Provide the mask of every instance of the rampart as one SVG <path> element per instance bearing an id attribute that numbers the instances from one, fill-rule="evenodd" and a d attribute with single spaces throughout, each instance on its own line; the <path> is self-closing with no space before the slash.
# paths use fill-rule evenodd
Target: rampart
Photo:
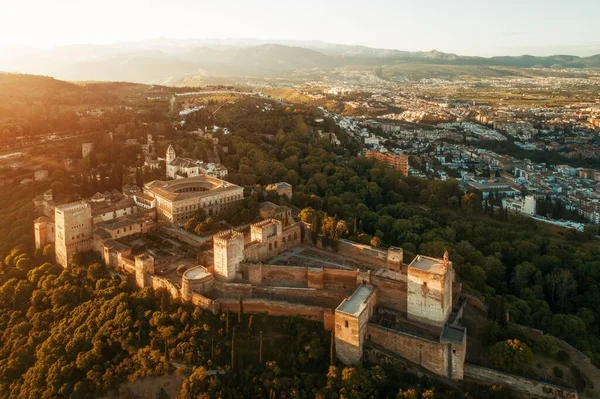
<path id="1" fill-rule="evenodd" d="M 334 321 L 334 315 L 332 310 L 323 307 L 307 305 L 282 301 L 257 298 L 243 298 L 242 302 L 243 308 L 243 312 L 249 314 L 266 314 L 271 316 L 298 317 L 312 321 L 322 322 L 324 325 L 324 329 L 329 331 L 333 329 Z M 197 293 L 192 293 L 192 303 L 200 308 L 209 310 L 215 314 L 220 312 L 229 311 L 237 313 L 239 310 L 239 299 L 229 298 L 221 298 L 213 300 Z"/>
<path id="2" fill-rule="evenodd" d="M 464 375 L 465 379 L 489 385 L 502 385 L 509 389 L 529 397 L 560 399 L 577 399 L 579 396 L 575 390 L 525 378 L 470 364 L 465 364 L 464 369 Z"/>
<path id="3" fill-rule="evenodd" d="M 153 275 L 150 275 L 150 284 L 154 290 L 159 290 L 164 289 L 170 294 L 173 299 L 176 299 L 180 297 L 180 288 L 176 285 L 170 281 L 164 278 Z"/>
<path id="4" fill-rule="evenodd" d="M 321 268 L 314 268 L 302 266 L 287 266 L 245 263 L 241 265 L 241 270 L 247 272 L 248 280 L 253 286 L 284 287 L 307 288 L 333 289 L 353 290 L 358 283 L 357 278 L 358 272 L 355 270 L 348 270 Z"/>
<path id="5" fill-rule="evenodd" d="M 386 328 L 369 323 L 367 329 L 367 339 L 380 346 L 418 365 L 439 375 L 457 380 L 462 380 L 463 376 L 463 369 L 464 357 L 466 349 L 464 343 L 458 343 L 454 344 L 441 340 L 432 340 L 403 332 Z"/>
<path id="6" fill-rule="evenodd" d="M 406 313 L 407 309 L 407 282 L 377 275 L 371 274 L 370 279 L 371 283 L 378 288 L 377 303 L 377 307 L 384 307 L 393 309 L 401 312 Z"/>

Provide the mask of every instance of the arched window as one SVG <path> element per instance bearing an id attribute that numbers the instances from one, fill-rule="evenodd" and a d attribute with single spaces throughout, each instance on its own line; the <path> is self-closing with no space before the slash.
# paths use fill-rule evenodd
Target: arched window
<path id="1" fill-rule="evenodd" d="M 274 246 L 276 250 L 278 246 L 278 242 L 276 241 L 275 240 L 274 245 Z"/>
<path id="2" fill-rule="evenodd" d="M 296 239 L 297 241 L 297 232 L 294 232 L 293 236 L 295 241 Z"/>
<path id="3" fill-rule="evenodd" d="M 269 251 L 273 250 L 272 249 L 272 243 L 269 243 Z"/>

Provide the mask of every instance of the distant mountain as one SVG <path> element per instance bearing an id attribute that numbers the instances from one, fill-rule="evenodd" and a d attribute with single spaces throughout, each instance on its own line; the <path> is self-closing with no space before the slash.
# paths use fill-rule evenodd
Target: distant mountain
<path id="1" fill-rule="evenodd" d="M 10 56 L 0 56 L 0 70 L 47 75 L 66 80 L 111 80 L 171 84 L 190 76 L 239 77 L 278 77 L 295 70 L 324 69 L 351 66 L 379 66 L 411 63 L 437 65 L 480 66 L 498 66 L 518 68 L 600 68 L 600 55 L 585 57 L 558 55 L 543 57 L 527 55 L 520 56 L 472 57 L 437 51 L 413 52 L 390 49 L 379 49 L 356 45 L 333 44 L 319 41 L 269 41 L 253 39 L 184 39 L 157 38 L 138 42 L 126 42 L 107 45 L 78 45 L 57 47 L 52 49 L 10 48 Z"/>

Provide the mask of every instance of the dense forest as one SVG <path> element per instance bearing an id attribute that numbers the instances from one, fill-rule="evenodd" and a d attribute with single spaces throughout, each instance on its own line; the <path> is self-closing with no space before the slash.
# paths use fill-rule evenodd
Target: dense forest
<path id="1" fill-rule="evenodd" d="M 242 298 L 237 314 L 226 312 L 216 316 L 207 311 L 172 301 L 167 293 L 150 289 L 136 290 L 131 281 L 112 276 L 95 255 L 85 254 L 74 257 L 75 267 L 66 270 L 52 264 L 50 258 L 41 255 L 34 258 L 17 248 L 8 253 L 0 264 L 0 398 L 51 398 L 56 397 L 89 398 L 118 387 L 122 382 L 163 375 L 175 370 L 186 375 L 179 397 L 183 399 L 200 397 L 339 398 L 397 397 L 402 398 L 460 398 L 464 394 L 424 378 L 417 378 L 393 369 L 389 375 L 377 365 L 360 368 L 340 367 L 332 361 L 331 335 L 318 323 L 292 318 L 281 318 L 244 314 Z M 505 397 L 506 392 L 473 386 L 467 392 L 469 397 Z"/>
<path id="2" fill-rule="evenodd" d="M 171 141 L 180 155 L 205 159 L 216 156 L 229 168 L 228 180 L 246 187 L 245 214 L 239 208 L 223 216 L 228 223 L 248 220 L 255 216 L 262 185 L 285 180 L 294 186 L 292 205 L 315 232 L 323 234 L 334 250 L 336 238 L 344 237 L 382 247 L 393 245 L 404 248 L 405 263 L 418 253 L 440 257 L 447 249 L 465 291 L 482 294 L 491 306 L 486 325 L 485 350 L 501 369 L 525 374 L 500 361 L 512 349 L 521 347 L 517 334 L 506 322 L 506 310 L 514 323 L 535 327 L 569 342 L 600 364 L 600 246 L 589 231 L 583 233 L 555 229 L 507 212 L 471 193 L 463 193 L 455 181 L 432 181 L 403 176 L 382 164 L 358 156 L 360 144 L 336 126 L 332 119 L 314 122 L 324 116 L 317 108 L 272 104 L 271 110 L 263 111 L 264 100 L 246 99 L 223 106 L 217 114 L 204 109 L 187 118 L 186 129 L 215 125 L 227 127 L 232 134 L 215 133 L 221 147 L 215 155 L 209 143 L 174 129 L 163 111 L 151 106 L 142 113 L 119 107 L 93 122 L 96 128 L 115 132 L 115 145 L 104 136 L 94 137 L 98 156 L 75 171 L 57 167 L 48 182 L 23 186 L 17 183 L 0 191 L 0 348 L 0 397 L 95 397 L 125 381 L 166 374 L 177 368 L 186 375 L 180 397 L 235 397 L 390 397 L 409 398 L 508 397 L 505 391 L 465 387 L 462 392 L 379 367 L 343 368 L 331 361 L 331 338 L 319 325 L 299 320 L 246 315 L 225 313 L 216 316 L 170 300 L 165 293 L 134 289 L 131 281 L 112 276 L 93 254 L 76 257 L 74 268 L 65 271 L 53 265 L 51 250 L 32 251 L 33 197 L 52 187 L 62 199 L 70 199 L 97 190 L 118 188 L 124 181 L 125 170 L 140 169 L 139 146 L 123 147 L 124 140 L 137 137 L 141 144 L 147 132 L 163 137 L 156 145 L 159 154 Z M 336 147 L 316 131 L 335 131 L 342 143 Z M 533 342 L 534 350 L 548 347 L 553 356 L 561 357 L 550 342 Z M 103 179 L 91 183 L 99 168 L 105 168 Z M 142 182 L 152 176 L 135 173 Z"/>

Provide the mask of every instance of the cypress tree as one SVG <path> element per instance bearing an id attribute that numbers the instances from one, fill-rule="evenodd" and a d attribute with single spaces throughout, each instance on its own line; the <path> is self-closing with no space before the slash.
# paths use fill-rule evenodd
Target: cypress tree
<path id="1" fill-rule="evenodd" d="M 233 329 L 232 333 L 231 346 L 231 365 L 232 371 L 235 367 L 235 358 L 236 354 L 235 349 L 235 338 L 236 330 L 237 326 L 234 326 Z"/>
<path id="2" fill-rule="evenodd" d="M 230 334 L 229 333 L 229 310 L 227 310 L 226 313 L 226 335 Z"/>
<path id="3" fill-rule="evenodd" d="M 330 350 L 330 365 L 333 366 L 335 362 L 335 337 L 334 330 L 331 331 Z"/>
<path id="4" fill-rule="evenodd" d="M 239 302 L 238 319 L 238 324 L 241 324 L 242 320 L 243 312 L 243 298 L 241 294 L 239 296 Z"/>
<path id="5" fill-rule="evenodd" d="M 259 364 L 263 365 L 262 364 L 262 356 L 263 338 L 263 333 L 261 330 L 259 333 Z"/>

